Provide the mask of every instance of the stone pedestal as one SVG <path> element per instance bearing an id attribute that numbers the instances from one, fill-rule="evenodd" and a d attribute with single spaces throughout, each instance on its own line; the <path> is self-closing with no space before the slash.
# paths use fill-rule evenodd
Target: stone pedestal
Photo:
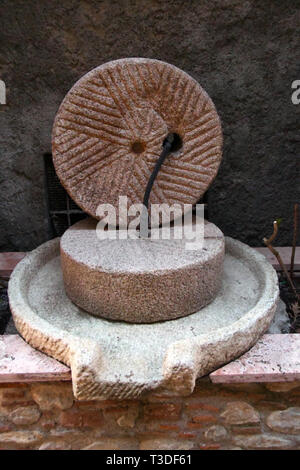
<path id="1" fill-rule="evenodd" d="M 227 238 L 221 290 L 211 303 L 196 313 L 170 321 L 147 324 L 131 324 L 124 322 L 110 321 L 90 315 L 70 301 L 65 292 L 62 277 L 58 239 L 46 243 L 26 256 L 15 268 L 9 283 L 9 297 L 15 325 L 26 341 L 33 346 L 71 367 L 74 393 L 77 398 L 83 400 L 106 398 L 135 398 L 150 390 L 171 391 L 177 394 L 188 394 L 192 392 L 196 378 L 207 374 L 221 365 L 239 356 L 250 348 L 268 328 L 275 312 L 278 293 L 276 272 L 264 257 L 240 242 Z"/>
<path id="2" fill-rule="evenodd" d="M 213 223 L 205 223 L 203 248 L 196 250 L 186 250 L 187 238 L 166 240 L 157 239 L 98 240 L 96 233 L 96 220 L 87 219 L 76 224 L 65 232 L 61 240 L 61 260 L 65 289 L 68 296 L 75 304 L 92 314 L 110 319 L 136 323 L 149 323 L 182 317 L 197 311 L 210 302 L 216 296 L 221 284 L 225 245 L 223 233 Z"/>

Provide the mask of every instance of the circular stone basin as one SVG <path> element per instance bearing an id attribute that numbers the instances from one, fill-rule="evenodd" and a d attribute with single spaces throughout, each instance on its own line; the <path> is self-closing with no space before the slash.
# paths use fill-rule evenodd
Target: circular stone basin
<path id="1" fill-rule="evenodd" d="M 242 243 L 227 237 L 222 286 L 217 296 L 210 304 L 194 314 L 174 320 L 149 324 L 131 324 L 123 322 L 113 322 L 92 316 L 72 303 L 65 293 L 59 255 L 59 239 L 47 242 L 26 256 L 16 267 L 9 282 L 9 299 L 16 327 L 27 342 L 36 348 L 65 363 L 71 367 L 74 393 L 77 399 L 134 398 L 149 390 L 156 389 L 163 393 L 169 390 L 179 394 L 188 394 L 192 392 L 196 378 L 205 375 L 247 351 L 269 327 L 275 311 L 278 297 L 278 286 L 276 272 L 263 256 Z"/>
<path id="2" fill-rule="evenodd" d="M 90 218 L 78 222 L 66 231 L 60 240 L 61 262 L 65 289 L 68 296 L 75 304 L 94 315 L 114 320 L 119 320 L 135 323 L 149 323 L 177 318 L 196 312 L 213 300 L 221 286 L 225 246 L 223 233 L 213 224 L 205 221 L 203 246 L 195 250 L 188 250 L 186 244 L 190 241 L 186 238 L 180 239 L 161 239 L 161 228 L 160 239 L 148 239 L 98 240 L 96 230 L 97 221 Z"/>

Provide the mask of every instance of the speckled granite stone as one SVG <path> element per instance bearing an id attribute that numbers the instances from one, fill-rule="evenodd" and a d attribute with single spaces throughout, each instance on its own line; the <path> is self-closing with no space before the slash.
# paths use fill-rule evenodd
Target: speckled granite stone
<path id="1" fill-rule="evenodd" d="M 54 122 L 52 142 L 54 164 L 58 176 L 73 200 L 86 212 L 95 217 L 97 208 L 100 203 L 111 203 L 118 209 L 118 196 L 127 196 L 129 205 L 142 202 L 148 179 L 161 152 L 163 142 L 169 132 L 178 133 L 183 146 L 166 159 L 153 186 L 150 198 L 150 203 L 196 203 L 206 190 L 216 175 L 222 155 L 222 133 L 220 121 L 214 105 L 208 95 L 196 81 L 186 73 L 174 66 L 158 60 L 139 58 L 127 58 L 106 63 L 92 70 L 81 78 L 73 87 L 62 102 Z"/>
<path id="2" fill-rule="evenodd" d="M 29 344 L 71 367 L 74 393 L 77 399 L 100 399 L 105 397 L 124 398 L 134 398 L 149 390 L 172 391 L 179 395 L 191 394 L 196 378 L 204 375 L 239 356 L 250 348 L 268 328 L 273 317 L 278 296 L 277 276 L 275 271 L 262 255 L 236 240 L 226 238 L 226 251 L 221 289 L 216 297 L 210 304 L 194 314 L 174 320 L 149 324 L 130 324 L 123 322 L 114 322 L 92 316 L 74 305 L 67 296 L 64 289 L 61 273 L 58 238 L 46 243 L 29 254 L 16 266 L 9 283 L 9 299 L 16 327 Z"/>
<path id="3" fill-rule="evenodd" d="M 61 262 L 66 293 L 75 304 L 95 315 L 114 320 L 121 320 L 134 323 L 148 323 L 181 317 L 195 312 L 214 299 L 220 287 L 224 256 L 224 236 L 216 226 L 210 223 L 205 223 L 203 249 L 189 251 L 185 247 L 188 238 L 168 240 L 137 239 L 117 240 L 98 240 L 96 233 L 96 221 L 90 218 L 79 222 L 67 230 L 61 238 Z"/>

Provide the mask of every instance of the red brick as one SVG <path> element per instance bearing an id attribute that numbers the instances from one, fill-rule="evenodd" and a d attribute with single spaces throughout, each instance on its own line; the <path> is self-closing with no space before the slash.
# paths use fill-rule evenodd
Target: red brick
<path id="1" fill-rule="evenodd" d="M 10 425 L 0 425 L 0 433 L 3 433 L 8 432 L 12 430 L 12 426 Z"/>
<path id="2" fill-rule="evenodd" d="M 191 403 L 187 405 L 187 410 L 196 410 L 201 409 L 207 411 L 218 413 L 220 410 L 221 409 L 217 407 L 209 404 L 199 403 Z"/>
<path id="3" fill-rule="evenodd" d="M 188 439 L 192 439 L 196 437 L 196 434 L 195 433 L 185 432 L 180 432 L 182 433 L 178 433 L 178 437 L 181 438 L 186 439 L 184 438 Z"/>
<path id="4" fill-rule="evenodd" d="M 195 423 L 214 423 L 218 420 L 213 416 L 209 415 L 196 415 L 198 416 L 193 416 L 192 421 Z"/>
<path id="5" fill-rule="evenodd" d="M 161 424 L 159 427 L 160 430 L 165 431 L 179 431 L 179 429 L 180 429 L 178 425 L 168 425 L 164 424 L 166 425 Z"/>
<path id="6" fill-rule="evenodd" d="M 250 394 L 246 394 L 245 393 L 244 398 L 246 401 L 249 397 L 249 402 L 250 404 L 253 403 L 255 404 L 260 401 L 266 398 L 266 394 L 261 394 L 255 393 L 257 394 L 252 393 Z"/>
<path id="7" fill-rule="evenodd" d="M 166 403 L 164 404 L 150 404 L 144 406 L 144 416 L 147 421 L 152 420 L 158 420 L 163 419 L 172 420 L 176 420 L 180 418 L 181 410 L 181 404 Z"/>
<path id="8" fill-rule="evenodd" d="M 11 401 L 3 401 L 1 404 L 2 407 L 7 409 L 7 411 L 11 411 L 17 406 L 27 407 L 28 406 L 33 406 L 37 404 L 33 401 L 20 400 L 16 401 L 17 400 L 13 400 Z"/>
<path id="9" fill-rule="evenodd" d="M 278 402 L 271 401 L 267 400 L 262 400 L 264 401 L 261 401 L 256 404 L 257 408 L 261 409 L 265 409 L 268 411 L 274 410 L 275 411 L 280 410 L 284 410 L 286 407 L 286 405 L 282 403 Z"/>
<path id="10" fill-rule="evenodd" d="M 101 406 L 119 406 L 121 402 L 117 400 L 104 400 L 102 401 L 98 401 L 97 403 Z"/>
<path id="11" fill-rule="evenodd" d="M 116 406 L 120 406 L 120 402 L 118 402 L 114 400 L 103 400 L 98 401 L 92 400 L 82 400 L 78 401 L 74 401 L 74 408 L 79 409 L 93 409 L 95 410 L 110 407 Z"/>
<path id="12" fill-rule="evenodd" d="M 168 394 L 150 393 L 145 399 L 147 403 L 157 402 L 162 403 L 160 402 L 170 403 L 170 399 L 171 400 L 175 402 L 181 401 L 181 398 L 179 397 L 175 394 L 173 395 L 169 393 Z"/>
<path id="13" fill-rule="evenodd" d="M 9 389 L 13 388 L 14 389 L 18 388 L 21 389 L 28 390 L 29 387 L 28 384 L 20 383 L 1 383 L 0 388 L 1 393 L 4 389 Z"/>
<path id="14" fill-rule="evenodd" d="M 73 406 L 77 409 L 90 408 L 97 408 L 97 403 L 99 402 L 91 401 L 75 401 Z"/>
<path id="15" fill-rule="evenodd" d="M 75 407 L 78 408 L 85 408 L 87 407 L 97 409 L 118 408 L 122 408 L 130 406 L 137 404 L 138 406 L 139 402 L 138 400 L 102 400 L 94 401 L 96 400 L 92 401 L 76 401 L 75 403 Z"/>
<path id="16" fill-rule="evenodd" d="M 112 417 L 118 416 L 118 415 L 127 413 L 128 409 L 128 407 L 114 407 L 112 408 L 106 408 L 104 412 L 107 417 L 111 416 Z"/>
<path id="17" fill-rule="evenodd" d="M 59 420 L 61 425 L 68 428 L 75 427 L 81 427 L 83 422 L 82 421 L 82 414 L 72 410 L 73 411 L 69 410 L 61 412 Z"/>
<path id="18" fill-rule="evenodd" d="M 231 426 L 231 431 L 236 434 L 240 435 L 244 434 L 248 435 L 253 434 L 258 434 L 262 431 L 261 430 L 260 426 L 247 426 L 243 427 L 239 426 Z"/>
<path id="19" fill-rule="evenodd" d="M 48 431 L 55 428 L 56 424 L 56 423 L 50 421 L 46 421 L 41 423 L 42 428 L 46 431 Z"/>
<path id="20" fill-rule="evenodd" d="M 137 436 L 139 440 L 150 439 L 154 439 L 158 438 L 165 439 L 166 437 L 166 432 L 160 431 L 141 431 L 143 432 L 139 432 Z"/>
<path id="21" fill-rule="evenodd" d="M 17 399 L 21 398 L 23 399 L 25 397 L 26 391 L 22 389 L 18 390 L 12 390 L 12 391 L 8 389 L 7 391 L 3 391 L 2 394 L 2 398 L 5 399 L 17 400 Z"/>
<path id="22" fill-rule="evenodd" d="M 201 445 L 200 447 L 200 450 L 216 450 L 220 449 L 220 445 L 218 444 L 209 444 L 205 445 Z"/>
<path id="23" fill-rule="evenodd" d="M 13 405 L 18 404 L 18 405 L 22 404 L 22 407 L 26 401 L 27 403 L 28 401 L 27 390 L 23 388 L 18 389 L 12 388 L 14 389 L 4 389 L 0 390 L 0 402 L 1 406 L 7 407 Z"/>
<path id="24" fill-rule="evenodd" d="M 96 410 L 92 410 L 90 411 L 86 411 L 82 416 L 83 423 L 83 427 L 91 427 L 93 428 L 101 426 L 103 423 L 103 421 L 102 416 L 100 412 Z"/>
<path id="25" fill-rule="evenodd" d="M 46 430 L 50 430 L 54 428 L 55 428 L 56 424 L 57 424 L 55 415 L 51 412 L 47 411 L 44 411 L 42 415 L 42 417 L 40 421 L 41 426 Z"/>
<path id="26" fill-rule="evenodd" d="M 186 426 L 190 429 L 201 429 L 206 426 L 202 423 L 188 422 Z"/>
<path id="27" fill-rule="evenodd" d="M 67 410 L 61 413 L 60 418 L 60 424 L 65 427 L 70 428 L 75 427 L 99 427 L 102 423 L 102 416 L 98 410 L 87 410 L 83 412 L 79 412 L 73 409 L 71 410 Z"/>

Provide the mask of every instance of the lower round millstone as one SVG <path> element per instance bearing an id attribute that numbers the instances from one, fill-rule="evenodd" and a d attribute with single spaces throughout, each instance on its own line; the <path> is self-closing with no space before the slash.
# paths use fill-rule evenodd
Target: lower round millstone
<path id="1" fill-rule="evenodd" d="M 224 252 L 224 235 L 214 224 L 205 222 L 203 247 L 198 250 L 186 250 L 187 239 L 179 240 L 129 239 L 125 240 L 98 240 L 96 233 L 97 220 L 86 219 L 74 225 L 65 232 L 60 243 L 62 271 L 66 293 L 74 303 L 91 314 L 113 320 L 118 320 L 134 323 L 149 323 L 182 317 L 196 312 L 214 299 L 220 287 L 223 268 Z"/>

